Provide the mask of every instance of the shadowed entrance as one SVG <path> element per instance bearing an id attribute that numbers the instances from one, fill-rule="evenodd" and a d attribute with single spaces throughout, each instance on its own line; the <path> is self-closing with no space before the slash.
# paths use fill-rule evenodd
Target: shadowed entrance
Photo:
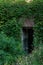
<path id="1" fill-rule="evenodd" d="M 24 51 L 27 53 L 31 53 L 33 49 L 33 32 L 34 32 L 32 27 L 24 27 L 22 28 L 23 34 L 23 41 Z"/>

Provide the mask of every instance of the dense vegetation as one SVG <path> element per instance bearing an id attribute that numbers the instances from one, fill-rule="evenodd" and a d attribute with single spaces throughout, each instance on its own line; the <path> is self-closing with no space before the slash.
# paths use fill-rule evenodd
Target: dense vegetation
<path id="1" fill-rule="evenodd" d="M 2 1 L 4 2 L 0 2 L 0 65 L 13 65 L 14 62 L 16 62 L 17 58 L 22 61 L 23 61 L 24 58 L 23 56 L 23 59 L 19 59 L 22 57 L 20 57 L 23 53 L 22 49 L 21 36 L 20 37 L 21 33 L 21 30 L 24 18 L 34 19 L 34 23 L 35 23 L 33 28 L 34 30 L 34 41 L 33 39 L 34 48 L 33 53 L 32 53 L 30 58 L 28 55 L 28 60 L 26 61 L 31 62 L 34 64 L 29 63 L 31 64 L 29 65 L 43 65 L 43 61 L 42 63 L 43 59 L 43 1 L 39 1 L 41 0 L 37 1 L 34 1 L 30 3 L 22 2 L 14 2 L 16 3 L 10 2 L 11 3 L 7 2 Z M 22 17 L 22 20 L 19 19 Z M 33 58 L 33 62 L 32 60 Z M 24 64 L 25 65 L 25 61 Z"/>

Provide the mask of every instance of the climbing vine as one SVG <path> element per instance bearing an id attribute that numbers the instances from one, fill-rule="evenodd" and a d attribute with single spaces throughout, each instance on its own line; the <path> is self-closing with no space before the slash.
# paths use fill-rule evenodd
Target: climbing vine
<path id="1" fill-rule="evenodd" d="M 8 58 L 11 62 L 10 58 L 14 60 L 13 57 L 15 58 L 15 54 L 16 56 L 21 54 L 23 52 L 22 49 L 21 36 L 20 37 L 21 33 L 21 30 L 23 22 L 24 19 L 23 18 L 25 18 L 34 19 L 34 29 L 33 27 L 34 31 L 34 40 L 33 41 L 35 48 L 38 48 L 38 50 L 40 46 L 42 49 L 43 45 L 43 1 L 34 1 L 30 3 L 23 2 L 13 3 L 14 4 L 10 3 L 8 3 L 4 2 L 6 3 L 1 3 L 0 6 L 0 55 L 1 55 L 2 59 L 1 62 L 4 58 L 4 61 L 6 59 L 5 63 L 6 63 Z M 20 22 L 20 18 L 22 18 L 22 19 Z M 3 54 L 5 57 L 2 56 Z"/>

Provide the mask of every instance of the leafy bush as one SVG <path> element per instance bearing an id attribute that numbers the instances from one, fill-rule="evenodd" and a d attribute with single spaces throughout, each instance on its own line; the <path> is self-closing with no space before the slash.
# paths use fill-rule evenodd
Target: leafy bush
<path id="1" fill-rule="evenodd" d="M 32 52 L 32 54 L 25 56 L 18 56 L 17 61 L 17 63 L 15 64 L 20 65 L 43 65 L 43 55 L 42 46 L 41 49 L 35 50 Z M 24 61 L 24 59 L 25 59 L 25 60 Z"/>
<path id="2" fill-rule="evenodd" d="M 8 62 L 12 63 L 10 62 L 15 62 L 16 57 L 20 54 L 21 54 L 21 48 L 20 50 L 21 46 L 18 44 L 21 42 L 17 41 L 14 41 L 16 40 L 12 37 L 7 37 L 2 31 L 0 34 L 0 61 L 1 59 L 3 63 L 7 62 L 10 63 Z M 2 63 L 2 65 L 3 65 L 3 64 Z"/>

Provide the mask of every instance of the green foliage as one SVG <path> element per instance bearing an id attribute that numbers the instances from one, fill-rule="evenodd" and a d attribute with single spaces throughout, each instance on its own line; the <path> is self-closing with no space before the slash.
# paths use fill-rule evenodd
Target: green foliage
<path id="1" fill-rule="evenodd" d="M 32 54 L 25 56 L 19 56 L 17 60 L 17 65 L 43 65 L 43 52 L 41 48 L 37 50 L 34 50 Z M 24 59 L 25 59 L 25 60 L 24 61 Z"/>
<path id="2" fill-rule="evenodd" d="M 8 36 L 12 36 L 19 39 L 20 36 L 17 36 L 20 34 L 20 30 L 21 26 L 20 25 L 20 21 L 18 24 L 18 20 L 17 22 L 15 18 L 11 18 L 13 19 L 7 21 L 7 22 L 4 23 L 6 24 L 2 24 L 1 27 L 0 27 L 3 32 Z"/>
<path id="3" fill-rule="evenodd" d="M 22 50 L 21 35 L 21 30 L 23 22 L 23 20 L 22 22 L 23 18 L 27 18 L 32 19 L 33 17 L 34 21 L 34 29 L 33 27 L 34 31 L 34 41 L 33 39 L 34 46 L 37 51 L 36 54 L 32 53 L 36 56 L 33 57 L 36 58 L 34 62 L 31 63 L 34 63 L 35 61 L 36 65 L 37 65 L 37 63 L 36 59 L 38 59 L 38 64 L 39 64 L 43 61 L 42 57 L 43 57 L 42 53 L 43 54 L 42 50 L 43 46 L 43 1 L 34 1 L 30 3 L 22 2 L 17 2 L 13 3 L 9 2 L 11 3 L 7 2 L 4 2 L 4 0 L 0 2 L 0 65 L 2 61 L 3 64 L 1 65 L 5 64 L 6 65 L 13 63 L 16 59 L 17 56 L 22 54 L 23 51 Z M 38 54 L 39 49 L 41 52 L 39 53 L 41 53 L 40 57 Z M 22 17 L 22 19 L 20 22 L 20 18 Z M 40 58 L 41 55 L 41 62 L 40 59 L 38 58 Z M 40 49 L 41 47 L 41 51 Z"/>
<path id="4" fill-rule="evenodd" d="M 7 62 L 7 63 L 11 62 L 9 63 L 15 62 L 15 60 L 17 56 L 23 54 L 21 52 L 22 50 L 20 44 L 19 45 L 20 42 L 15 40 L 13 37 L 7 37 L 2 31 L 0 34 L 0 57 L 1 55 L 0 60 L 2 60 L 3 64 L 2 65 Z"/>

